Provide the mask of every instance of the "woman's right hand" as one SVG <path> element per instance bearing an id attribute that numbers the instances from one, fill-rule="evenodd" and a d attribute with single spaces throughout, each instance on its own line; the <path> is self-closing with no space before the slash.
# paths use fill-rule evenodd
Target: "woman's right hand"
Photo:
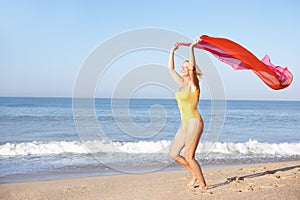
<path id="1" fill-rule="evenodd" d="M 177 43 L 175 44 L 174 45 L 171 49 L 170 52 L 173 53 L 179 48 L 179 45 Z"/>

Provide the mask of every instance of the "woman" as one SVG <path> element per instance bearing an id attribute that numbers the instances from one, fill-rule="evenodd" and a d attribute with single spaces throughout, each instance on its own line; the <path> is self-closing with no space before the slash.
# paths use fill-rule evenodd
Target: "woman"
<path id="1" fill-rule="evenodd" d="M 178 105 L 180 111 L 182 124 L 176 134 L 172 145 L 169 153 L 170 157 L 174 160 L 179 164 L 187 169 L 192 175 L 192 180 L 190 185 L 194 186 L 197 180 L 199 181 L 199 185 L 202 189 L 207 190 L 207 186 L 199 163 L 195 159 L 195 152 L 201 135 L 203 131 L 204 124 L 200 114 L 199 113 L 197 108 L 199 99 L 200 89 L 199 84 L 201 73 L 199 69 L 196 65 L 194 54 L 194 46 L 200 42 L 200 38 L 196 38 L 190 46 L 190 57 L 188 61 L 184 61 L 181 68 L 181 77 L 174 69 L 174 52 L 179 48 L 176 43 L 170 52 L 169 61 L 168 65 L 169 71 L 174 80 L 179 84 L 179 88 L 175 95 Z M 184 157 L 180 155 L 180 153 L 184 147 L 185 149 Z"/>

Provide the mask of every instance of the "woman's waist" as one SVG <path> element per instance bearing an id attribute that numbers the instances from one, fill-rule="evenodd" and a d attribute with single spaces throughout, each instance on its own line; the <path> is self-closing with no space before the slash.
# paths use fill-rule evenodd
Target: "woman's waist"
<path id="1" fill-rule="evenodd" d="M 189 118 L 194 117 L 201 118 L 201 116 L 198 110 L 196 109 L 192 109 L 194 110 L 190 109 L 186 110 L 182 109 L 180 112 L 182 120 L 184 118 Z"/>

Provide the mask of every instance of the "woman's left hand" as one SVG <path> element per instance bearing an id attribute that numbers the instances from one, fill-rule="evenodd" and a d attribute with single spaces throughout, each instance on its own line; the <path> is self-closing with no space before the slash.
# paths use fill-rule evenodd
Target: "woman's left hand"
<path id="1" fill-rule="evenodd" d="M 200 36 L 199 38 L 198 36 L 197 38 L 195 38 L 193 42 L 191 44 L 192 47 L 196 46 L 201 40 Z"/>

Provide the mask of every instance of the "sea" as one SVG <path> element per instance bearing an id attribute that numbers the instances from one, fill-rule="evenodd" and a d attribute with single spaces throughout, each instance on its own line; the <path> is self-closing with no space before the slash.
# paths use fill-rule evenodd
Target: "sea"
<path id="1" fill-rule="evenodd" d="M 181 124 L 180 115 L 176 101 L 172 99 L 110 99 L 106 98 L 86 99 L 58 98 L 0 97 L 0 183 L 39 180 L 48 180 L 62 178 L 148 172 L 183 169 L 168 157 L 168 153 L 174 137 Z M 234 165 L 271 162 L 300 160 L 300 102 L 296 101 L 210 100 L 200 100 L 198 107 L 204 122 L 204 130 L 196 151 L 196 158 L 203 167 L 212 167 L 222 165 Z"/>

